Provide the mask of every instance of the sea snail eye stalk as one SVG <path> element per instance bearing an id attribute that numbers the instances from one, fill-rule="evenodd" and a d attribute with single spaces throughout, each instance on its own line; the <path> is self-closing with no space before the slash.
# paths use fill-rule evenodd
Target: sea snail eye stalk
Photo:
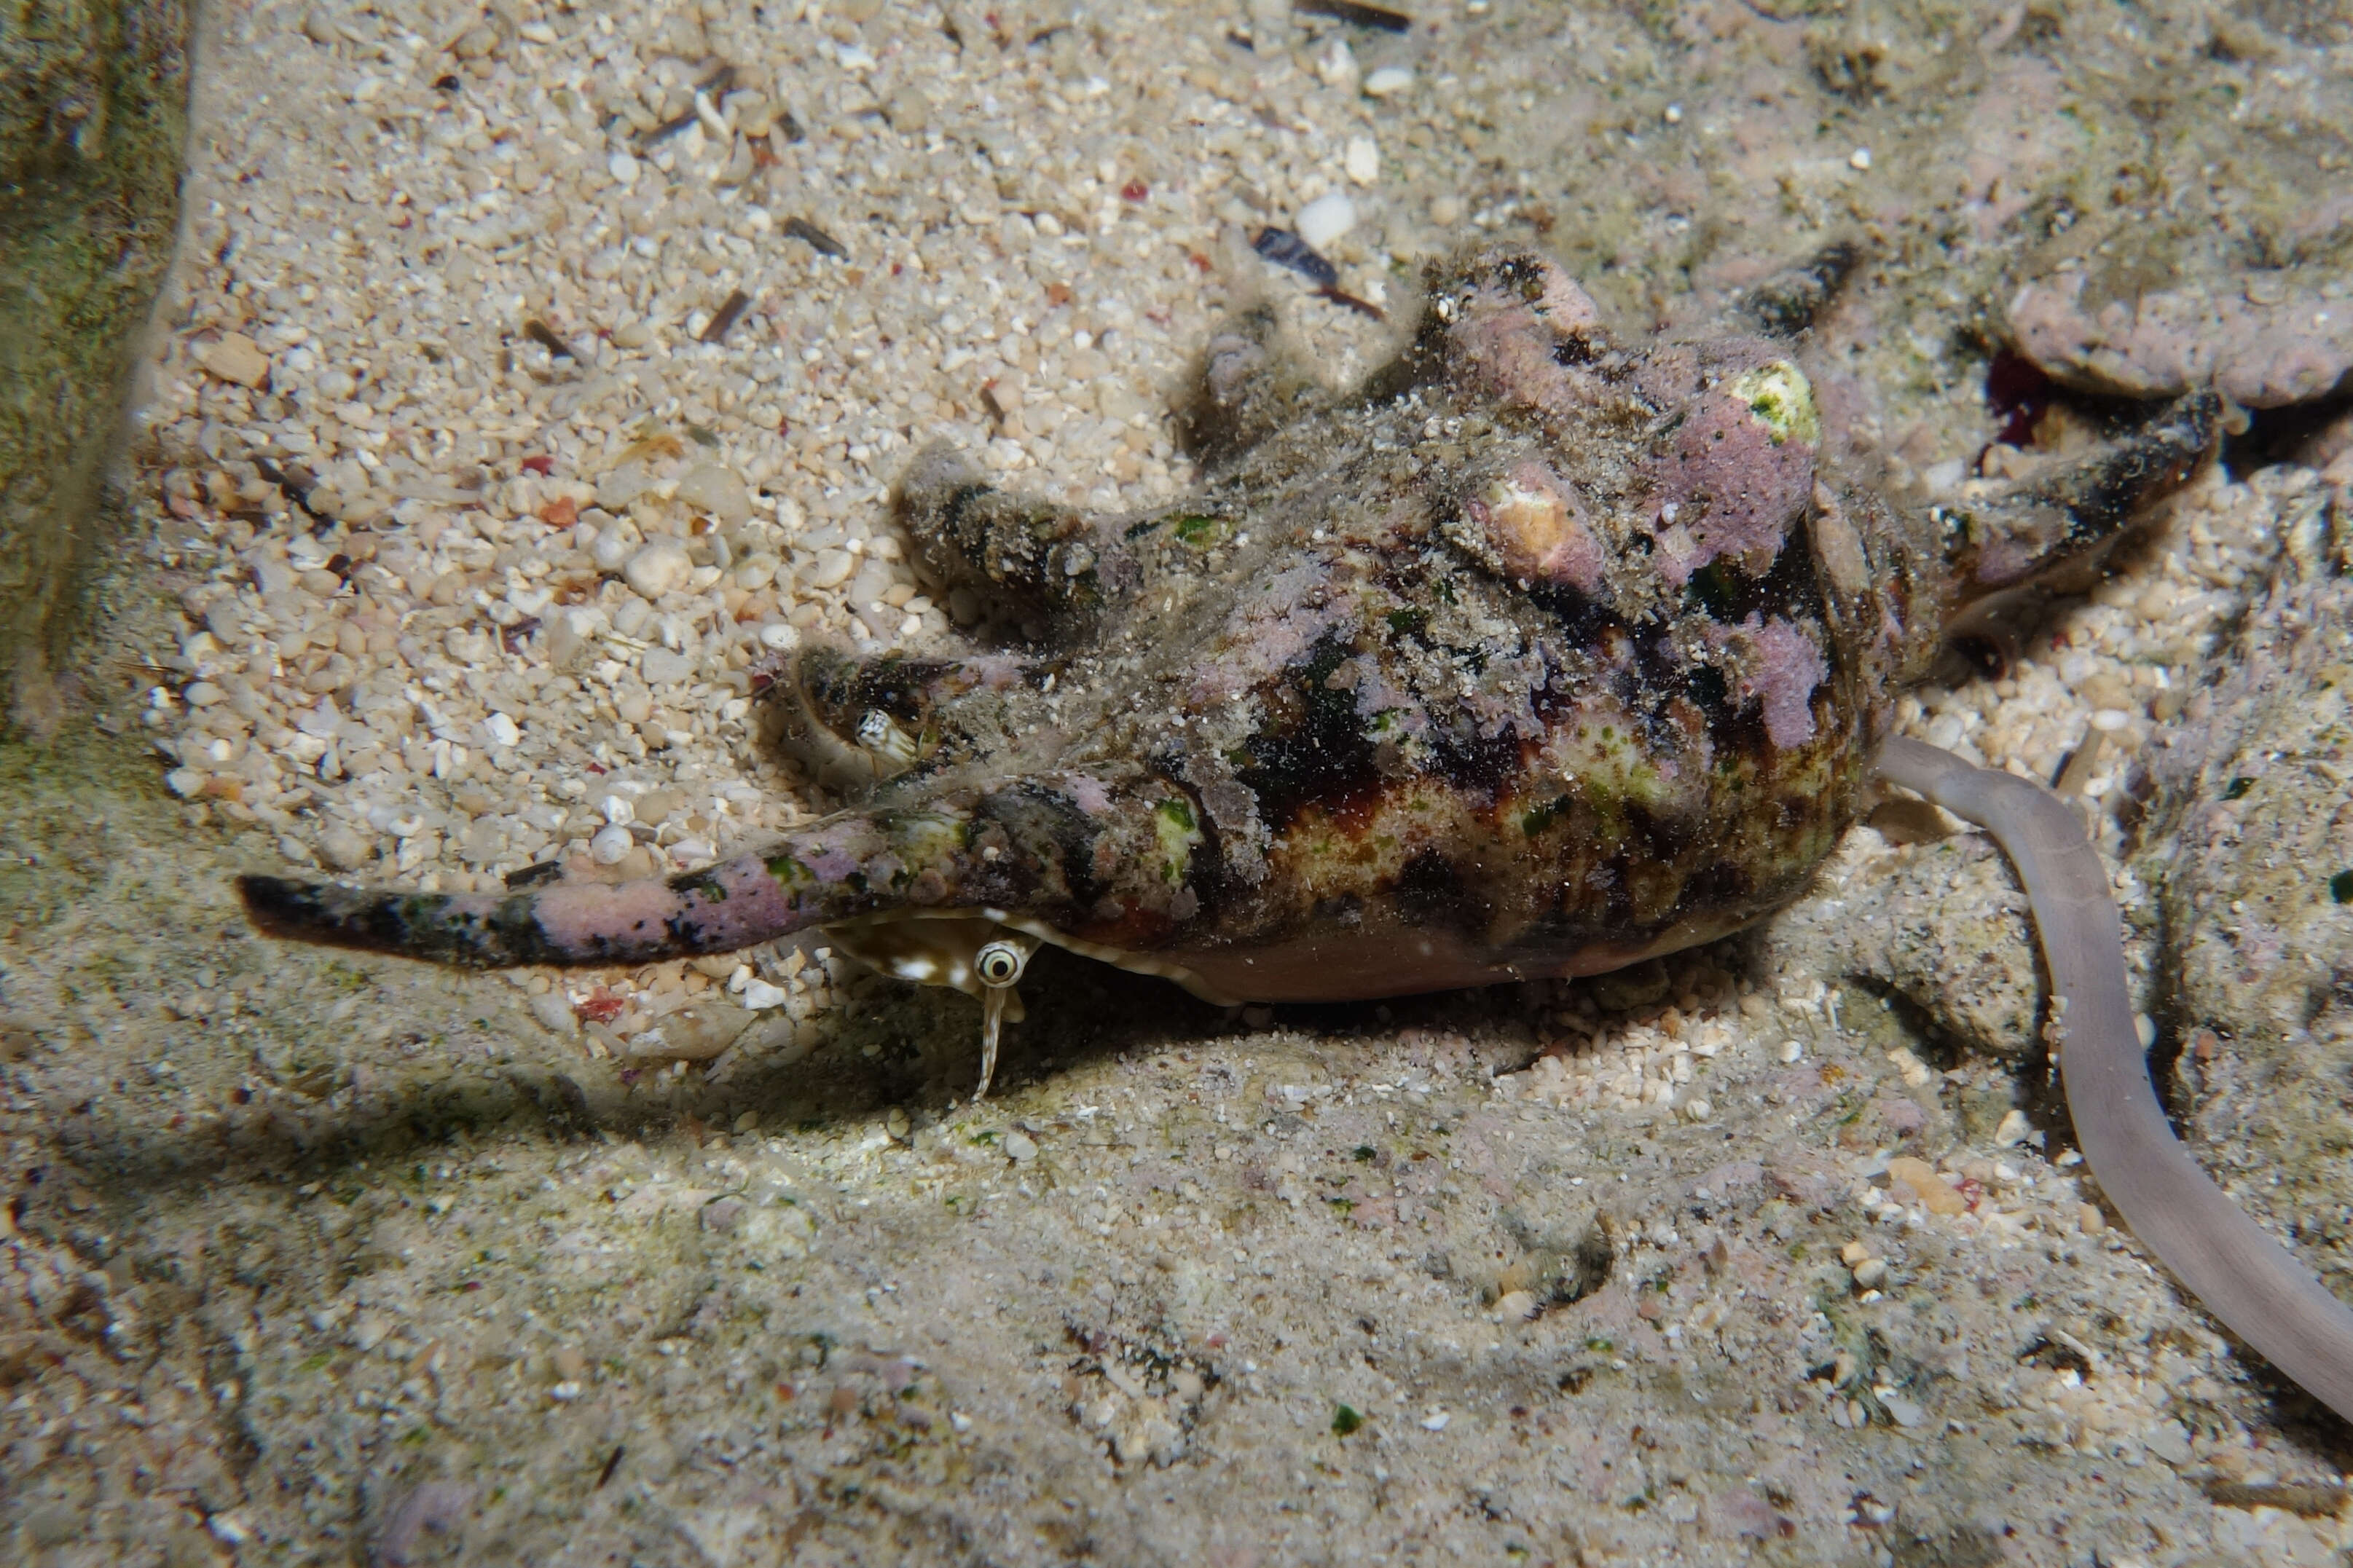
<path id="1" fill-rule="evenodd" d="M 1011 941 L 1000 939 L 987 943 L 978 950 L 974 962 L 974 973 L 983 984 L 992 988 L 1008 987 L 1018 983 L 1025 970 L 1028 953 L 1023 946 Z"/>
<path id="2" fill-rule="evenodd" d="M 1002 1025 L 1011 1004 L 1017 1007 L 1012 1016 L 1018 1018 L 1018 1000 L 1012 988 L 1024 973 L 1028 960 L 1039 944 L 1038 937 L 1009 931 L 983 944 L 974 954 L 971 972 L 985 988 L 982 999 L 984 1008 L 982 1065 L 973 1103 L 986 1097 L 996 1067 Z"/>

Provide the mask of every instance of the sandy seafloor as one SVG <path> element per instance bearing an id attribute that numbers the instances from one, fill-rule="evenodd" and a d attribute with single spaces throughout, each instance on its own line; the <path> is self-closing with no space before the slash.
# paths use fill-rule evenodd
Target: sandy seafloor
<path id="1" fill-rule="evenodd" d="M 803 636 L 943 647 L 972 606 L 931 597 L 888 522 L 889 483 L 923 442 L 955 442 L 1009 483 L 1117 510 L 1177 494 L 1190 473 L 1164 413 L 1221 309 L 1271 298 L 1327 381 L 1358 377 L 1396 341 L 1421 258 L 1480 233 L 1549 249 L 1626 332 L 1702 319 L 1724 292 L 1841 237 L 1871 259 L 1809 352 L 1896 492 L 1915 502 L 2029 466 L 1985 401 L 1986 362 L 2021 282 L 2162 266 L 2257 305 L 2346 295 L 2329 200 L 2353 57 L 2342 22 L 2295 5 L 1423 5 L 1405 36 L 1258 5 L 380 4 L 219 5 L 203 65 L 185 244 L 125 492 L 143 525 L 48 744 L 6 752 L 0 1277 L 0 1529 L 16 1560 L 48 1563 L 1161 1562 L 2329 1563 L 2343 1558 L 2345 1428 L 2233 1350 L 2102 1209 L 2033 1047 L 2034 972 L 2008 874 L 1976 839 L 1856 829 L 1814 894 L 1763 931 L 1612 980 L 1354 1006 L 1220 1012 L 1158 984 L 1047 954 L 990 1101 L 969 1107 L 976 1009 L 865 976 L 819 945 L 629 973 L 478 976 L 269 944 L 244 929 L 227 879 L 290 865 L 447 890 L 559 857 L 597 876 L 695 864 L 826 806 L 761 744 L 751 669 Z M 2198 720 L 2288 533 L 2345 525 L 2345 475 L 2265 426 L 2197 485 L 2095 590 L 2030 618 L 2009 671 L 1920 692 L 1908 728 L 2078 794 L 2113 863 L 2156 1036 L 2224 1084 L 2231 1043 L 2170 1001 L 2141 764 Z M 1324 247 L 1373 320 L 1252 257 L 1241 237 L 1336 192 L 1355 223 Z M 2337 1211 L 2342 1134 L 2296 1171 L 2302 1218 Z M 2200 1144 L 2259 1213 L 2283 1166 Z"/>

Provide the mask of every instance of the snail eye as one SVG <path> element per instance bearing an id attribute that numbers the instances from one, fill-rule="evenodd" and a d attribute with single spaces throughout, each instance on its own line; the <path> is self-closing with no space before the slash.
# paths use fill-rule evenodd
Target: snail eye
<path id="1" fill-rule="evenodd" d="M 975 972 L 984 984 L 993 987 L 1007 987 L 1018 980 L 1026 965 L 1026 956 L 1015 943 L 1004 941 L 996 941 L 984 945 L 975 957 Z"/>

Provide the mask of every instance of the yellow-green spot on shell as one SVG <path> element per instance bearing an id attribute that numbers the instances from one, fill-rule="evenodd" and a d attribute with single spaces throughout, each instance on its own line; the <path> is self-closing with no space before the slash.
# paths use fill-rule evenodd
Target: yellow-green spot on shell
<path id="1" fill-rule="evenodd" d="M 965 825 L 956 819 L 929 813 L 908 813 L 896 816 L 892 825 L 895 849 L 905 863 L 913 868 L 943 866 L 950 863 L 964 845 Z"/>
<path id="2" fill-rule="evenodd" d="M 1533 838 L 1546 831 L 1568 811 L 1571 797 L 1564 794 L 1524 812 L 1520 823 L 1524 837 Z"/>
<path id="3" fill-rule="evenodd" d="M 1810 381 L 1797 366 L 1786 361 L 1777 361 L 1743 374 L 1729 384 L 1726 392 L 1746 405 L 1753 416 L 1765 425 L 1775 446 L 1793 439 L 1810 444 L 1819 441 L 1821 432 L 1820 415 Z"/>
<path id="4" fill-rule="evenodd" d="M 1174 533 L 1183 543 L 1198 548 L 1207 549 L 1222 542 L 1230 530 L 1230 524 L 1224 518 L 1204 514 L 1187 514 L 1177 517 L 1174 522 Z"/>
<path id="5" fill-rule="evenodd" d="M 1169 799 L 1160 802 L 1155 815 L 1155 827 L 1159 848 L 1163 857 L 1165 879 L 1172 883 L 1181 883 L 1188 870 L 1191 848 L 1202 839 L 1190 806 L 1182 800 Z"/>
<path id="6" fill-rule="evenodd" d="M 1625 802 L 1651 809 L 1661 809 L 1672 800 L 1670 787 L 1635 733 L 1614 725 L 1602 726 L 1598 736 L 1587 732 L 1577 738 L 1581 743 L 1561 748 L 1560 770 L 1575 782 L 1587 799 L 1598 808 L 1614 809 Z"/>

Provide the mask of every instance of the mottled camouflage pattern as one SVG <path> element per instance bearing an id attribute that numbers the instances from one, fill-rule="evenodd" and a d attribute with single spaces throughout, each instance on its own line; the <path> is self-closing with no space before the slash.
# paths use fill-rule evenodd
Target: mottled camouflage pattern
<path id="1" fill-rule="evenodd" d="M 805 651 L 775 689 L 785 740 L 829 786 L 868 795 L 758 856 L 659 883 L 442 898 L 339 891 L 248 879 L 255 917 L 280 932 L 463 963 L 607 962 L 717 950 L 860 917 L 988 909 L 1027 929 L 1183 978 L 1206 994 L 1264 1000 L 1362 997 L 1601 970 L 1735 930 L 1797 893 L 1848 824 L 1896 688 L 1926 665 L 1947 615 L 1968 599 L 2105 548 L 2137 506 L 2179 485 L 2211 443 L 2215 405 L 2189 399 L 2065 470 L 1971 511 L 1907 512 L 1877 498 L 1787 342 L 1742 332 L 1634 348 L 1611 342 L 1583 290 L 1541 258 L 1474 252 L 1432 272 L 1428 310 L 1406 351 L 1351 395 L 1328 395 L 1284 363 L 1269 313 L 1246 313 L 1210 346 L 1199 392 L 1179 418 L 1211 471 L 1182 505 L 1108 520 L 1000 494 L 941 451 L 920 457 L 902 485 L 902 515 L 934 577 L 978 591 L 1025 649 L 955 659 Z M 1753 295 L 1748 321 L 1798 331 L 1847 264 L 1836 256 Z"/>

